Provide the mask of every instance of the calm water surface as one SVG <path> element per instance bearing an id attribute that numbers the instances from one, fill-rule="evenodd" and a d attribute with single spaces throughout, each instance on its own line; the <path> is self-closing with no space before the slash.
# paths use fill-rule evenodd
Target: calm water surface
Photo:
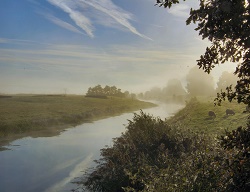
<path id="1" fill-rule="evenodd" d="M 100 149 L 105 147 L 105 145 L 112 145 L 112 138 L 120 136 L 125 130 L 125 126 L 128 122 L 127 120 L 133 118 L 133 113 L 127 113 L 122 115 L 96 121 L 92 123 L 86 123 L 76 127 L 68 129 L 57 136 L 53 137 L 46 137 L 34 138 L 28 137 L 14 141 L 10 146 L 6 146 L 11 150 L 1 151 L 0 154 L 0 192 L 40 192 L 69 191 L 76 187 L 71 182 L 77 177 L 81 176 L 83 171 L 94 165 L 93 160 L 99 158 Z M 149 109 L 143 110 L 145 112 L 164 119 L 172 115 L 183 106 L 171 104 L 162 104 L 157 107 Z"/>

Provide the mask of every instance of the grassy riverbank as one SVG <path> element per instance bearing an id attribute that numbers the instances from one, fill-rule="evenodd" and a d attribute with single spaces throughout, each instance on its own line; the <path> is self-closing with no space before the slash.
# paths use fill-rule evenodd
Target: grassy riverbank
<path id="1" fill-rule="evenodd" d="M 247 117 L 250 113 L 245 113 L 246 106 L 243 104 L 239 104 L 236 102 L 223 102 L 221 106 L 214 105 L 213 100 L 209 100 L 204 98 L 202 99 L 194 99 L 186 105 L 187 106 L 175 114 L 172 118 L 168 120 L 168 123 L 172 125 L 176 124 L 181 127 L 185 127 L 185 129 L 190 129 L 196 132 L 210 134 L 217 134 L 219 135 L 225 133 L 225 129 L 231 130 L 235 129 L 239 126 L 243 126 L 246 125 Z M 233 115 L 226 115 L 226 109 L 232 109 L 236 113 Z M 216 118 L 213 118 L 208 115 L 208 111 L 212 111 L 216 114 Z"/>
<path id="2" fill-rule="evenodd" d="M 155 106 L 154 104 L 137 100 L 131 99 L 118 98 L 114 97 L 105 99 L 91 98 L 78 95 L 14 95 L 12 96 L 4 96 L 0 97 L 0 143 L 16 135 L 26 135 L 29 133 L 35 134 L 42 131 L 43 133 L 48 132 L 48 134 L 64 128 L 78 125 L 82 123 L 115 115 L 121 114 L 125 112 L 130 112 L 141 109 Z"/>
<path id="3" fill-rule="evenodd" d="M 126 192 L 131 191 L 185 191 L 189 192 L 200 191 L 236 191 L 231 189 L 235 186 L 235 190 L 241 181 L 249 181 L 249 159 L 244 158 L 240 155 L 249 151 L 249 144 L 246 146 L 231 144 L 239 139 L 249 139 L 249 132 L 237 127 L 246 124 L 248 113 L 243 113 L 245 106 L 234 103 L 225 102 L 220 106 L 214 106 L 212 100 L 204 99 L 191 99 L 183 109 L 167 120 L 163 120 L 145 113 L 135 114 L 134 118 L 130 121 L 125 131 L 119 138 L 115 138 L 112 146 L 101 149 L 101 158 L 96 161 L 97 165 L 95 168 L 89 170 L 79 182 L 83 189 L 87 188 L 90 191 L 122 191 Z M 227 137 L 219 137 L 225 130 L 238 129 Z M 226 109 L 230 109 L 234 111 L 235 115 L 226 115 Z M 215 112 L 216 118 L 209 117 L 208 112 L 211 110 Z M 250 185 L 243 183 L 242 188 Z M 248 190 L 238 190 L 241 191 L 250 191 Z M 231 145 L 236 146 L 231 148 Z"/>

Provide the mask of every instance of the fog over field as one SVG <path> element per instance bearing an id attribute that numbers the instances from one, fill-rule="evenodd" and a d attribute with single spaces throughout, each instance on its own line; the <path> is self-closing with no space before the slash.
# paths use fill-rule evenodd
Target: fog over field
<path id="1" fill-rule="evenodd" d="M 175 5 L 170 11 L 154 6 L 155 1 L 149 0 L 126 1 L 120 0 L 115 1 L 109 0 L 78 1 L 56 0 L 11 0 L 13 1 L 3 0 L 0 4 L 0 93 L 37 93 L 58 94 L 62 93 L 85 94 L 89 86 L 100 85 L 114 85 L 134 93 L 144 92 L 156 86 L 161 88 L 165 87 L 169 80 L 175 78 L 179 79 L 185 88 L 187 84 L 186 77 L 192 67 L 196 65 L 196 61 L 209 45 L 207 41 L 202 40 L 194 30 L 195 25 L 186 26 L 185 21 L 191 7 L 197 7 L 198 1 L 192 0 Z M 223 71 L 234 71 L 236 64 L 216 67 L 212 73 L 215 85 Z"/>

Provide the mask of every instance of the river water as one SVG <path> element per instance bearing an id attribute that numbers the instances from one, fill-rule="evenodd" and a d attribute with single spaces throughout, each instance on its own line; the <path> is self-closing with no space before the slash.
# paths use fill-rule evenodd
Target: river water
<path id="1" fill-rule="evenodd" d="M 105 147 L 107 145 L 112 145 L 112 138 L 119 137 L 125 130 L 125 126 L 128 122 L 127 120 L 133 118 L 133 113 L 127 113 L 122 115 L 108 118 L 91 123 L 87 123 L 68 129 L 57 136 L 51 137 L 46 137 L 34 138 L 28 137 L 17 140 L 6 146 L 9 150 L 1 151 L 0 154 L 0 192 L 46 192 L 69 191 L 77 186 L 71 183 L 75 178 L 81 176 L 87 168 L 94 166 L 93 159 L 99 159 L 100 149 Z M 145 112 L 164 119 L 172 115 L 184 106 L 171 104 L 161 104 L 157 107 L 143 110 Z"/>

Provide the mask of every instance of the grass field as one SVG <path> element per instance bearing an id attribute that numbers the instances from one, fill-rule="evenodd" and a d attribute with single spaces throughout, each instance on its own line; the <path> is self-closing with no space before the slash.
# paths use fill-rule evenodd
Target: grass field
<path id="1" fill-rule="evenodd" d="M 221 106 L 214 105 L 213 100 L 203 99 L 205 98 L 199 99 L 194 100 L 187 104 L 185 108 L 176 113 L 175 116 L 167 121 L 171 124 L 178 124 L 183 127 L 193 130 L 197 132 L 202 132 L 212 134 L 217 134 L 219 135 L 225 133 L 225 129 L 231 130 L 235 129 L 239 126 L 243 126 L 246 125 L 247 119 L 249 113 L 244 113 L 246 106 L 243 104 L 239 104 L 236 102 L 223 102 Z M 232 109 L 235 113 L 235 115 L 226 115 L 226 109 Z M 212 111 L 216 114 L 216 118 L 209 117 L 208 112 Z"/>
<path id="2" fill-rule="evenodd" d="M 48 129 L 55 127 L 68 127 L 78 125 L 87 121 L 91 121 L 109 116 L 117 115 L 125 112 L 129 112 L 141 109 L 155 106 L 154 104 L 137 100 L 120 98 L 114 98 L 116 97 L 105 99 L 92 98 L 76 95 L 69 95 L 65 96 L 61 95 L 15 95 L 13 96 L 4 96 L 0 97 L 0 138 L 4 138 L 14 134 L 21 134 L 27 132 Z"/>
<path id="3" fill-rule="evenodd" d="M 21 96 L 15 95 L 13 96 L 4 96 L 0 97 L 0 146 L 11 140 L 25 136 L 40 136 L 44 134 L 47 136 L 52 136 L 57 134 L 64 129 L 70 127 L 78 125 L 87 122 L 123 113 L 156 106 L 154 104 L 130 99 L 114 98 L 103 99 L 93 98 L 76 95 L 69 95 L 65 96 L 61 95 L 27 95 Z M 242 113 L 245 109 L 245 105 L 234 102 L 231 103 L 227 102 L 222 103 L 222 106 L 214 106 L 213 100 L 199 98 L 190 102 L 181 110 L 168 120 L 168 124 L 177 124 L 182 127 L 188 128 L 198 132 L 203 132 L 211 134 L 223 134 L 225 129 L 231 130 L 246 124 L 248 113 Z M 233 109 L 236 115 L 226 115 L 226 109 Z M 208 111 L 214 111 L 216 115 L 214 119 L 208 116 Z"/>

